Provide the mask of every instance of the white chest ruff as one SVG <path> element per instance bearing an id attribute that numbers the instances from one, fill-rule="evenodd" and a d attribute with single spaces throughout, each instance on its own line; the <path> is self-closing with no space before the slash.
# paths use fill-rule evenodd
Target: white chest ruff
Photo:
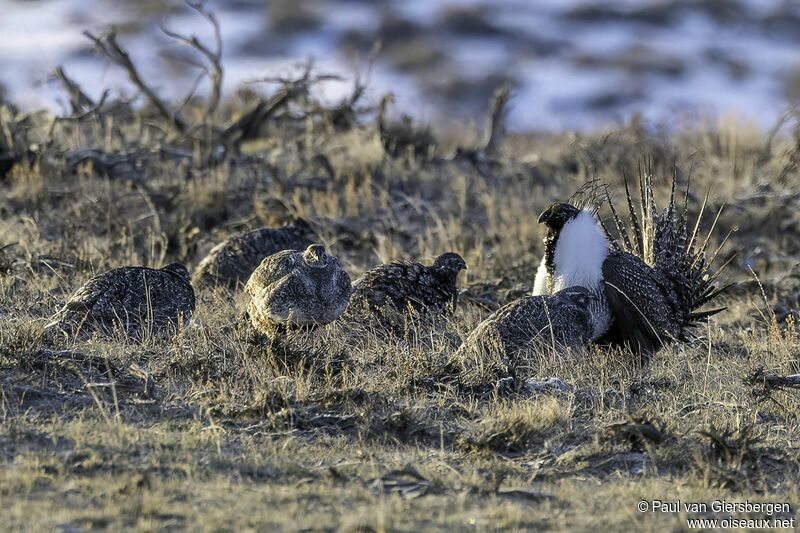
<path id="1" fill-rule="evenodd" d="M 552 273 L 547 272 L 546 263 L 544 257 L 538 271 L 534 286 L 534 294 L 552 294 L 570 286 L 583 286 L 590 290 L 598 297 L 599 301 L 591 305 L 591 312 L 594 323 L 594 340 L 600 337 L 610 326 L 610 314 L 606 300 L 603 282 L 602 266 L 610 251 L 608 240 L 605 233 L 592 213 L 588 211 L 581 211 L 575 218 L 565 224 L 558 236 L 554 254 L 554 268 Z"/>
<path id="2" fill-rule="evenodd" d="M 602 265 L 609 253 L 609 244 L 606 236 L 593 214 L 587 211 L 581 211 L 575 218 L 564 225 L 557 239 L 554 257 L 554 272 L 551 280 L 552 286 L 551 291 L 555 292 L 567 287 L 577 285 L 591 289 L 600 288 L 602 283 Z"/>

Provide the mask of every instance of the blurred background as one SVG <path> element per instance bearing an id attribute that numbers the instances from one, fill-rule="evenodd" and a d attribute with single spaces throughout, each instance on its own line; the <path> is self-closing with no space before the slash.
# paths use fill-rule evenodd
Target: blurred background
<path id="1" fill-rule="evenodd" d="M 734 117 L 766 129 L 772 127 L 800 95 L 800 1 L 790 0 L 271 0 L 206 1 L 218 18 L 223 38 L 224 97 L 233 99 L 242 87 L 265 92 L 271 87 L 258 79 L 297 74 L 311 58 L 316 72 L 343 76 L 318 85 L 321 97 L 333 103 L 351 93 L 354 77 L 369 78 L 366 101 L 375 104 L 387 90 L 394 92 L 398 108 L 436 128 L 481 118 L 494 88 L 508 83 L 515 89 L 508 126 L 517 131 L 597 130 L 630 121 L 636 115 L 649 125 L 671 128 L 695 121 Z M 148 82 L 167 98 L 181 98 L 199 77 L 192 50 L 163 35 L 160 25 L 213 45 L 213 31 L 208 21 L 179 1 L 63 0 L 0 0 L 0 88 L 3 98 L 28 109 L 46 106 L 57 112 L 67 111 L 66 99 L 52 73 L 58 64 L 94 99 L 107 87 L 124 94 L 135 95 L 126 73 L 96 53 L 84 30 L 100 33 L 115 24 L 120 44 L 126 48 Z M 200 93 L 209 89 L 206 79 L 197 87 Z"/>

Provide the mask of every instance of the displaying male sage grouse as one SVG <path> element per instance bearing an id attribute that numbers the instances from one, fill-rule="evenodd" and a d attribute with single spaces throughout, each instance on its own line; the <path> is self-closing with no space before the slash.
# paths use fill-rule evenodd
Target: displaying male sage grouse
<path id="1" fill-rule="evenodd" d="M 265 258 L 249 278 L 245 290 L 250 297 L 247 313 L 253 326 L 262 333 L 270 333 L 277 326 L 286 326 L 326 324 L 336 319 L 346 309 L 351 292 L 350 278 L 337 258 L 326 253 L 323 245 L 313 244 L 303 251 L 289 250 L 276 253 Z"/>
<path id="2" fill-rule="evenodd" d="M 590 307 L 594 329 L 592 340 L 606 343 L 626 345 L 646 360 L 664 345 L 674 340 L 687 340 L 690 336 L 690 329 L 714 314 L 724 310 L 696 311 L 724 290 L 715 288 L 714 283 L 722 269 L 711 274 L 710 267 L 715 255 L 706 260 L 707 237 L 699 250 L 695 250 L 698 223 L 691 235 L 687 230 L 687 205 L 678 216 L 674 199 L 674 181 L 669 206 L 659 214 L 656 210 L 651 178 L 643 178 L 640 182 L 641 214 L 637 216 L 630 195 L 626 190 L 635 241 L 633 245 L 609 198 L 609 203 L 622 240 L 621 249 L 613 249 L 605 230 L 591 211 L 579 209 L 567 203 L 553 204 L 540 215 L 539 222 L 548 225 L 544 256 L 536 276 L 534 294 L 552 293 L 572 285 L 581 285 L 591 290 L 598 298 Z"/>
<path id="3" fill-rule="evenodd" d="M 230 288 L 235 288 L 246 283 L 250 276 L 265 257 L 286 250 L 303 250 L 310 246 L 316 238 L 315 233 L 304 219 L 297 219 L 292 223 L 280 228 L 260 228 L 233 236 L 213 248 L 197 267 L 193 276 L 193 281 L 197 287 L 224 286 Z"/>
<path id="4" fill-rule="evenodd" d="M 455 311 L 458 298 L 458 292 L 456 285 L 459 272 L 467 267 L 462 257 L 455 253 L 446 253 L 439 256 L 430 267 L 418 263 L 398 262 L 385 264 L 368 271 L 354 283 L 353 295 L 345 315 L 349 322 L 373 326 L 400 334 L 406 331 L 415 322 L 426 323 L 439 317 L 451 314 Z"/>
<path id="5" fill-rule="evenodd" d="M 598 299 L 589 289 L 579 286 L 573 286 L 561 290 L 552 295 L 538 296 L 527 296 L 503 306 L 488 317 L 472 332 L 459 350 L 462 354 L 470 352 L 484 353 L 493 351 L 503 356 L 511 357 L 552 346 L 559 354 L 564 355 L 566 350 L 579 348 L 588 345 L 594 334 L 594 326 L 589 306 Z"/>
<path id="6" fill-rule="evenodd" d="M 159 269 L 129 266 L 116 269 L 93 277 L 74 293 L 46 327 L 59 329 L 69 334 L 97 332 L 106 335 L 118 331 L 131 338 L 139 338 L 144 334 L 158 334 L 176 331 L 188 323 L 195 309 L 195 297 L 188 271 L 182 264 L 174 263 Z"/>

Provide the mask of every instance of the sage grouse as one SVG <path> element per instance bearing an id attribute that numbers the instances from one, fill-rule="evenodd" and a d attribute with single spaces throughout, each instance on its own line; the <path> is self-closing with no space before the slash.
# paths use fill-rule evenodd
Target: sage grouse
<path id="1" fill-rule="evenodd" d="M 540 296 L 527 296 L 505 305 L 486 318 L 469 336 L 458 352 L 463 353 L 471 351 L 481 353 L 496 351 L 502 356 L 511 357 L 546 347 L 554 347 L 560 354 L 565 349 L 574 349 L 589 345 L 594 329 L 589 305 L 598 298 L 589 290 L 580 286 L 573 286 L 561 290 L 552 295 Z"/>
<path id="2" fill-rule="evenodd" d="M 456 285 L 459 272 L 467 267 L 462 257 L 455 253 L 446 253 L 439 256 L 432 266 L 425 266 L 419 263 L 397 262 L 381 265 L 367 272 L 354 283 L 354 289 L 345 315 L 349 322 L 376 326 L 384 330 L 401 334 L 408 329 L 409 321 L 418 321 L 427 322 L 438 317 L 454 313 L 457 304 L 458 292 Z"/>
<path id="3" fill-rule="evenodd" d="M 93 277 L 74 293 L 46 327 L 59 329 L 69 334 L 97 332 L 106 335 L 118 331 L 131 338 L 140 338 L 144 333 L 157 334 L 174 331 L 188 323 L 195 309 L 195 297 L 188 271 L 182 264 L 174 263 L 160 269 L 126 266 Z"/>
<path id="4" fill-rule="evenodd" d="M 544 255 L 535 280 L 535 294 L 552 293 L 570 285 L 581 285 L 591 290 L 597 297 L 597 303 L 590 306 L 594 327 L 592 340 L 615 345 L 626 345 L 646 361 L 659 349 L 673 340 L 683 341 L 690 337 L 690 329 L 723 309 L 696 311 L 726 289 L 716 289 L 714 283 L 721 270 L 711 274 L 711 266 L 705 255 L 708 238 L 699 251 L 695 249 L 697 226 L 690 236 L 687 230 L 687 207 L 678 215 L 675 208 L 674 182 L 669 206 L 659 214 L 656 209 L 651 179 L 643 177 L 640 181 L 641 215 L 637 216 L 626 184 L 627 201 L 635 234 L 633 245 L 608 197 L 616 224 L 623 241 L 621 245 L 611 243 L 605 230 L 591 211 L 578 209 L 567 203 L 554 204 L 542 213 L 538 221 L 548 226 Z"/>
<path id="5" fill-rule="evenodd" d="M 245 289 L 250 298 L 247 310 L 251 323 L 256 329 L 265 333 L 272 331 L 276 326 L 328 324 L 335 319 L 346 309 L 351 292 L 350 278 L 337 258 L 326 253 L 323 245 L 313 244 L 303 251 L 287 250 L 271 255 L 264 259 L 248 280 Z"/>
<path id="6" fill-rule="evenodd" d="M 280 228 L 260 228 L 233 236 L 213 248 L 197 267 L 193 276 L 193 282 L 198 287 L 224 286 L 230 288 L 235 288 L 246 283 L 249 277 L 265 257 L 284 250 L 303 250 L 310 246 L 316 238 L 315 233 L 304 219 L 297 219 L 292 223 Z"/>

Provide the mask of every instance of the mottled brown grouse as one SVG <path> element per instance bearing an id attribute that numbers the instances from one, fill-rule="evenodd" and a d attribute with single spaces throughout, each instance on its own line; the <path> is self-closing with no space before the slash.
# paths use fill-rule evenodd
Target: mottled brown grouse
<path id="1" fill-rule="evenodd" d="M 235 288 L 245 284 L 253 272 L 265 257 L 286 250 L 303 250 L 312 244 L 317 238 L 313 230 L 305 220 L 298 219 L 282 228 L 260 228 L 233 236 L 214 247 L 195 269 L 193 281 L 198 288 L 220 286 Z"/>
<path id="2" fill-rule="evenodd" d="M 497 352 L 504 357 L 513 357 L 532 351 L 548 347 L 554 347 L 560 355 L 566 355 L 570 349 L 576 349 L 588 345 L 591 341 L 593 333 L 593 323 L 589 304 L 597 299 L 590 290 L 580 286 L 573 286 L 559 291 L 552 295 L 540 296 L 526 296 L 502 307 L 488 317 L 472 332 L 459 350 L 460 354 L 475 353 Z"/>
<path id="3" fill-rule="evenodd" d="M 370 327 L 376 327 L 399 334 L 405 333 L 413 323 L 425 324 L 440 317 L 451 314 L 455 311 L 458 299 L 457 280 L 460 271 L 467 268 L 465 262 L 461 256 L 455 253 L 445 253 L 437 258 L 432 266 L 425 266 L 419 263 L 397 262 L 381 265 L 367 272 L 354 283 L 354 289 L 345 315 L 349 323 L 357 323 Z"/>
<path id="4" fill-rule="evenodd" d="M 118 331 L 131 338 L 138 339 L 144 334 L 158 334 L 176 331 L 188 323 L 195 309 L 195 297 L 188 271 L 182 264 L 174 263 L 160 269 L 126 266 L 93 277 L 72 295 L 62 309 L 58 311 L 46 328 L 57 328 L 71 335 L 96 333 L 108 335 Z"/>
<path id="5" fill-rule="evenodd" d="M 336 319 L 346 308 L 351 292 L 350 278 L 337 258 L 326 253 L 323 245 L 313 244 L 304 251 L 282 251 L 265 258 L 251 276 L 245 288 L 250 298 L 247 313 L 253 326 L 263 333 L 269 333 L 277 326 L 287 326 L 326 324 Z"/>

